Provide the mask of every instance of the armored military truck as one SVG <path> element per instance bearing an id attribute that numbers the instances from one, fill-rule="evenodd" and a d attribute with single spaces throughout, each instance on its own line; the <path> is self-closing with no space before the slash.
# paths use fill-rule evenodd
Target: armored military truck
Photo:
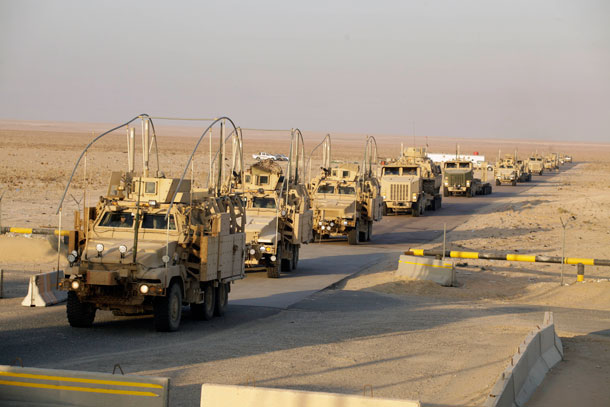
<path id="1" fill-rule="evenodd" d="M 516 187 L 518 178 L 519 178 L 518 169 L 512 155 L 506 155 L 504 158 L 499 160 L 496 164 L 494 168 L 494 175 L 495 181 L 497 186 L 504 184 L 510 184 Z"/>
<path id="2" fill-rule="evenodd" d="M 472 161 L 462 160 L 447 161 L 443 164 L 444 180 L 444 196 L 457 195 L 462 195 L 467 197 L 471 197 L 477 195 L 485 195 L 493 193 L 491 184 L 474 177 L 474 169 Z M 485 167 L 484 171 L 488 170 Z"/>
<path id="3" fill-rule="evenodd" d="M 384 201 L 383 206 L 384 215 L 391 213 L 409 213 L 413 216 L 423 215 L 426 209 L 436 210 L 441 208 L 442 198 L 440 191 L 442 184 L 442 170 L 427 155 L 426 148 L 415 148 L 411 147 L 402 151 L 399 158 L 385 163 L 381 168 L 380 180 L 382 197 Z"/>
<path id="4" fill-rule="evenodd" d="M 376 163 L 376 146 L 374 138 L 368 137 L 365 148 L 365 158 L 362 166 L 351 163 L 339 164 L 331 168 L 330 163 L 330 138 L 325 146 L 325 154 L 320 173 L 308 186 L 314 212 L 313 227 L 314 241 L 339 236 L 347 236 L 349 245 L 354 245 L 371 239 L 373 234 L 373 222 L 381 220 L 382 216 L 382 199 L 378 180 L 374 174 L 372 166 Z"/>
<path id="5" fill-rule="evenodd" d="M 240 170 L 235 169 L 225 177 L 220 171 L 218 187 L 196 190 L 188 179 L 181 178 L 166 178 L 158 172 L 153 175 L 149 174 L 147 152 L 148 141 L 144 141 L 144 170 L 139 174 L 133 170 L 133 143 L 129 143 L 129 169 L 125 172 L 112 172 L 107 194 L 101 197 L 95 207 L 87 208 L 83 219 L 77 216 L 76 227 L 70 242 L 69 267 L 60 287 L 68 291 L 67 318 L 72 327 L 87 327 L 92 325 L 97 310 L 110 310 L 116 315 L 153 313 L 155 328 L 160 331 L 174 331 L 179 328 L 183 305 L 190 305 L 191 313 L 195 319 L 207 320 L 225 313 L 231 281 L 244 278 L 245 214 L 241 197 L 231 192 L 223 192 L 221 186 L 231 185 L 229 178 Z M 141 117 L 146 122 L 144 139 L 148 140 L 148 117 Z M 224 137 L 224 121 L 221 125 L 221 144 Z M 234 132 L 233 137 L 239 137 L 239 133 Z M 132 130 L 131 139 L 136 139 Z"/>
<path id="6" fill-rule="evenodd" d="M 537 154 L 532 154 L 534 155 L 530 156 L 528 162 L 527 162 L 530 172 L 535 173 L 539 175 L 542 175 L 544 171 L 544 158 L 541 156 Z"/>
<path id="7" fill-rule="evenodd" d="M 257 162 L 247 169 L 244 176 L 244 189 L 243 194 L 246 205 L 247 222 L 245 227 L 247 247 L 246 256 L 246 267 L 252 269 L 265 267 L 269 278 L 280 278 L 280 271 L 287 272 L 297 268 L 299 257 L 300 246 L 312 241 L 313 212 L 310 206 L 310 201 L 305 184 L 301 181 L 303 164 L 302 159 L 303 139 L 298 129 L 291 134 L 291 152 L 288 162 L 288 174 L 285 175 L 280 165 L 272 159 Z"/>
<path id="8" fill-rule="evenodd" d="M 553 153 L 546 156 L 544 162 L 544 169 L 548 171 L 554 171 L 558 169 L 558 164 L 556 159 L 556 155 L 553 154 L 555 153 Z"/>
<path id="9" fill-rule="evenodd" d="M 517 159 L 516 164 L 518 171 L 519 176 L 518 177 L 518 182 L 530 182 L 532 178 L 532 172 L 527 162 L 522 160 Z"/>

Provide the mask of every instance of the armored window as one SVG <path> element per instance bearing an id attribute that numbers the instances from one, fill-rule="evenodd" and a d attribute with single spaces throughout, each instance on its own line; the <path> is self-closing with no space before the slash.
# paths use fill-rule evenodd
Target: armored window
<path id="1" fill-rule="evenodd" d="M 355 188 L 352 186 L 338 186 L 338 193 L 341 194 L 350 195 L 354 195 L 355 193 Z"/>
<path id="2" fill-rule="evenodd" d="M 155 194 L 156 192 L 156 182 L 146 182 L 145 187 L 145 193 L 150 194 Z"/>
<path id="3" fill-rule="evenodd" d="M 417 175 L 418 171 L 417 173 L 418 168 L 416 167 L 403 167 L 402 170 L 402 175 Z"/>
<path id="4" fill-rule="evenodd" d="M 333 194 L 334 192 L 334 186 L 329 184 L 323 184 L 318 187 L 317 193 L 326 194 Z"/>
<path id="5" fill-rule="evenodd" d="M 345 178 L 349 177 L 350 172 L 348 171 L 343 171 L 342 174 L 343 174 L 342 177 Z"/>
<path id="6" fill-rule="evenodd" d="M 332 176 L 335 177 L 337 176 L 337 170 L 333 170 L 332 172 Z"/>
<path id="7" fill-rule="evenodd" d="M 387 167 L 385 168 L 384 169 L 384 175 L 399 175 L 399 173 L 400 169 L 396 167 Z"/>
<path id="8" fill-rule="evenodd" d="M 250 183 L 251 181 L 251 175 L 247 174 L 246 176 L 245 174 L 245 181 L 246 183 Z"/>
<path id="9" fill-rule="evenodd" d="M 112 227 L 133 228 L 133 214 L 129 212 L 106 212 L 103 217 L 98 226 L 105 227 Z"/>
<path id="10" fill-rule="evenodd" d="M 147 229 L 167 229 L 167 222 L 165 214 L 144 214 L 142 224 L 142 228 Z M 169 220 L 170 220 L 169 227 L 170 230 L 175 230 L 176 228 L 174 217 L 170 215 Z"/>
<path id="11" fill-rule="evenodd" d="M 445 167 L 448 168 L 452 169 L 457 168 L 457 163 L 449 162 L 447 162 Z"/>
<path id="12" fill-rule="evenodd" d="M 252 200 L 252 206 L 253 208 L 274 209 L 276 208 L 276 203 L 274 198 L 266 197 L 253 197 Z"/>
<path id="13" fill-rule="evenodd" d="M 269 182 L 269 177 L 265 175 L 260 175 L 262 176 L 258 176 L 258 185 L 264 184 L 268 184 Z"/>
<path id="14" fill-rule="evenodd" d="M 462 168 L 466 169 L 470 168 L 470 163 L 459 163 L 459 167 Z"/>

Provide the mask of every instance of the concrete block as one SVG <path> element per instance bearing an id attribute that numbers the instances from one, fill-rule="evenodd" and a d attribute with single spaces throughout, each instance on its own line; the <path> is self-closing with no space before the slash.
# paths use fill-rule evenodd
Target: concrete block
<path id="1" fill-rule="evenodd" d="M 300 407 L 304 406 L 331 407 L 421 407 L 419 401 L 374 398 L 357 395 L 351 395 L 283 389 L 228 385 L 203 384 L 201 391 L 201 407 Z"/>
<path id="2" fill-rule="evenodd" d="M 35 306 L 48 306 L 67 300 L 67 292 L 56 289 L 57 287 L 58 278 L 61 280 L 64 276 L 64 272 L 60 270 L 59 272 L 55 271 L 35 275 L 30 277 L 28 289 L 28 293 L 21 303 L 22 306 L 32 307 Z"/>
<path id="3" fill-rule="evenodd" d="M 414 279 L 432 281 L 444 286 L 452 286 L 455 282 L 455 269 L 452 263 L 428 257 L 411 256 L 407 255 L 401 255 L 399 259 L 398 267 L 395 273 L 398 276 L 402 276 Z"/>
<path id="4" fill-rule="evenodd" d="M 549 369 L 553 367 L 562 360 L 562 355 L 556 346 L 556 339 L 559 340 L 555 333 L 554 329 L 554 325 L 550 325 L 540 330 L 541 348 L 541 356 L 544 361 Z M 559 349 L 562 349 L 561 345 Z"/>
<path id="5" fill-rule="evenodd" d="M 138 407 L 167 407 L 169 400 L 169 379 L 152 377 L 125 375 L 64 370 L 27 368 L 8 366 L 0 366 L 0 405 L 72 406 L 89 407 L 125 407 L 129 406 Z"/>

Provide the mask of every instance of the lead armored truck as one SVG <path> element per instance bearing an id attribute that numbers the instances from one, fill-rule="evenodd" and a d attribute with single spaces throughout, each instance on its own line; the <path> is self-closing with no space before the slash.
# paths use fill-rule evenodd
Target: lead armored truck
<path id="1" fill-rule="evenodd" d="M 101 198 L 94 208 L 87 208 L 83 220 L 79 215 L 70 242 L 69 266 L 60 287 L 68 291 L 67 318 L 72 327 L 88 327 L 92 325 L 97 310 L 110 310 L 116 315 L 153 314 L 155 328 L 160 331 L 174 331 L 179 328 L 183 305 L 190 305 L 191 315 L 196 319 L 206 320 L 225 314 L 231 282 L 244 278 L 245 213 L 240 196 L 232 193 L 221 193 L 219 189 L 194 190 L 190 180 L 148 175 L 147 159 L 142 174 L 134 173 L 132 152 L 129 172 L 112 172 L 107 194 Z"/>

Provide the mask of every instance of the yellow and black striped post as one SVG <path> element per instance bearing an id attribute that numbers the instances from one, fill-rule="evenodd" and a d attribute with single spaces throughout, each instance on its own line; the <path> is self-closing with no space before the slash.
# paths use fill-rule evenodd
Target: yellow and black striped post
<path id="1" fill-rule="evenodd" d="M 60 231 L 56 229 L 46 228 L 31 228 L 9 227 L 0 227 L 0 233 L 3 234 L 7 233 L 26 234 L 33 234 L 50 235 L 54 235 L 69 236 L 70 230 L 62 230 Z"/>

